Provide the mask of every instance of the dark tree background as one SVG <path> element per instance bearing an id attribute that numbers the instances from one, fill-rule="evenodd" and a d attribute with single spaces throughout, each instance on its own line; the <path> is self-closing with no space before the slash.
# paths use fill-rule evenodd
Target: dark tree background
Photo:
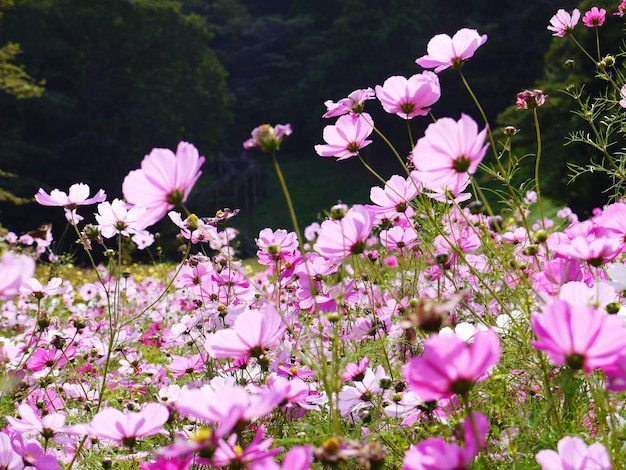
<path id="1" fill-rule="evenodd" d="M 385 0 L 273 0 L 109 0 L 100 3 L 81 0 L 15 0 L 15 8 L 4 15 L 0 28 L 0 44 L 9 40 L 20 43 L 25 52 L 19 57 L 29 75 L 47 80 L 43 97 L 22 102 L 9 95 L 0 94 L 0 167 L 20 175 L 19 179 L 0 182 L 19 195 L 31 197 L 38 188 L 66 188 L 77 180 L 89 183 L 95 189 L 102 187 L 112 196 L 120 196 L 121 180 L 154 147 L 174 148 L 179 140 L 192 141 L 208 160 L 195 203 L 200 214 L 208 215 L 221 205 L 240 206 L 244 197 L 251 213 L 266 194 L 261 186 L 274 175 L 264 173 L 257 156 L 242 156 L 241 144 L 253 128 L 262 123 L 292 123 L 295 133 L 281 146 L 281 158 L 304 161 L 317 159 L 312 146 L 321 142 L 322 127 L 333 122 L 322 119 L 324 100 L 341 98 L 357 88 L 374 87 L 392 75 L 410 76 L 421 71 L 414 59 L 425 54 L 428 40 L 437 33 L 453 34 L 462 27 L 474 28 L 490 37 L 463 69 L 491 120 L 513 103 L 517 92 L 540 84 L 560 86 L 568 80 L 552 70 L 560 60 L 568 40 L 553 38 L 546 27 L 558 8 L 573 9 L 577 0 L 537 0 L 531 4 L 510 0 Z M 455 70 L 441 72 L 442 100 L 433 107 L 434 115 L 458 117 L 462 111 L 480 119 Z M 34 227 L 50 215 L 33 204 L 26 209 L 0 205 L 0 223 L 20 231 Z M 387 116 L 374 101 L 367 108 L 380 128 L 397 142 L 407 142 L 403 152 L 409 149 L 404 123 L 394 116 Z M 559 179 L 559 166 L 568 156 L 569 149 L 563 149 L 562 126 L 554 126 L 558 133 L 546 136 L 546 158 L 555 164 L 550 176 Z M 382 145 L 369 148 L 367 158 L 385 174 L 399 171 Z M 234 179 L 224 176 L 240 170 L 261 187 L 252 198 L 245 190 L 233 191 Z M 306 167 L 294 196 L 297 204 L 308 196 L 303 188 L 316 182 L 317 175 Z M 351 183 L 369 187 L 373 182 L 366 177 L 354 177 L 354 164 L 340 161 L 336 171 L 350 176 Z M 429 120 L 413 120 L 413 135 L 418 137 Z M 523 125 L 522 115 L 508 113 Z M 309 222 L 313 215 L 304 213 L 301 220 Z M 286 213 L 284 226 L 290 226 Z"/>

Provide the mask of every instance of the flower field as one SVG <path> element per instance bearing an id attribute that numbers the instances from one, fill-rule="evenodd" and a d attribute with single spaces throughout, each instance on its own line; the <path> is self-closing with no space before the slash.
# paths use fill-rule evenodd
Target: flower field
<path id="1" fill-rule="evenodd" d="M 224 208 L 215 214 L 191 214 L 184 207 L 206 161 L 193 144 L 182 141 L 175 150 L 154 148 L 122 182 L 123 199 L 108 200 L 106 193 L 79 182 L 66 189 L 38 190 L 36 202 L 66 215 L 69 233 L 91 264 L 89 276 L 68 266 L 65 254 L 54 252 L 56 234 L 47 225 L 27 234 L 3 233 L 0 263 L 0 409 L 0 469 L 108 469 L 173 470 L 214 468 L 263 470 L 354 469 L 454 470 L 467 468 L 494 469 L 594 470 L 626 468 L 626 264 L 626 202 L 622 200 L 626 169 L 623 141 L 626 131 L 626 75 L 620 62 L 626 51 L 586 52 L 607 88 L 600 96 L 588 96 L 582 87 L 565 89 L 581 119 L 582 134 L 571 137 L 592 147 L 602 158 L 577 171 L 604 171 L 613 181 L 611 202 L 583 221 L 566 206 L 549 218 L 541 192 L 541 124 L 541 108 L 549 98 L 540 89 L 521 91 L 515 100 L 520 112 L 532 115 L 536 138 L 533 177 L 519 185 L 516 179 L 522 157 L 516 149 L 517 128 L 492 129 L 462 70 L 489 38 L 467 27 L 451 35 L 435 35 L 415 63 L 425 70 L 410 77 L 391 76 L 380 86 L 357 90 L 338 101 L 327 100 L 323 141 L 313 149 L 321 158 L 358 159 L 379 181 L 363 204 L 332 206 L 323 221 L 300 223 L 276 155 L 293 130 L 289 124 L 258 126 L 243 147 L 273 161 L 291 216 L 292 227 L 262 229 L 258 236 L 254 271 L 237 256 L 234 222 L 239 211 Z M 156 264 L 143 270 L 127 262 L 129 250 L 154 250 L 160 241 L 149 229 L 166 216 L 178 229 L 185 253 L 177 264 Z M 586 12 L 558 10 L 548 26 L 550 33 L 583 47 L 576 39 L 577 28 L 602 28 L 607 14 L 625 15 L 625 1 L 612 12 L 596 7 Z M 441 96 L 439 73 L 456 73 L 477 107 L 453 117 L 435 116 L 434 106 Z M 411 148 L 401 151 L 380 132 L 366 109 L 378 104 L 408 130 Z M 384 179 L 359 154 L 377 138 L 386 143 L 401 172 Z M 413 119 L 430 120 L 423 135 L 412 137 Z M 498 187 L 483 188 L 476 179 L 487 174 Z M 495 207 L 487 191 L 502 202 Z M 468 112 L 483 116 L 478 123 Z"/>

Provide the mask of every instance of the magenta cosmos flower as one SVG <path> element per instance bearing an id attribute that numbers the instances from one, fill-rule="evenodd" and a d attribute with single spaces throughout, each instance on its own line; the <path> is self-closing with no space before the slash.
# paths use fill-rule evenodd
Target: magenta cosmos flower
<path id="1" fill-rule="evenodd" d="M 157 222 L 173 207 L 186 201 L 189 194 L 201 174 L 200 169 L 205 160 L 198 152 L 195 146 L 186 142 L 180 142 L 175 155 L 170 149 L 157 148 L 153 149 L 150 154 L 146 155 L 141 164 L 141 168 L 130 172 L 125 178 L 122 185 L 122 191 L 127 202 L 136 206 L 144 207 L 145 211 L 137 225 L 147 227 Z"/>
<path id="2" fill-rule="evenodd" d="M 584 25 L 590 28 L 603 26 L 606 16 L 606 10 L 602 8 L 600 9 L 594 6 L 588 11 L 584 15 L 582 20 Z"/>
<path id="3" fill-rule="evenodd" d="M 557 447 L 558 452 L 551 450 L 542 450 L 537 453 L 536 460 L 541 466 L 542 470 L 611 470 L 612 466 L 608 452 L 602 444 L 596 443 L 587 446 L 581 438 L 577 437 L 566 436 L 560 440 Z"/>
<path id="4" fill-rule="evenodd" d="M 473 174 L 477 169 L 485 154 L 489 144 L 484 144 L 487 131 L 486 127 L 479 133 L 477 124 L 470 116 L 462 114 L 460 120 L 456 121 L 451 118 L 442 118 L 429 125 L 423 137 L 419 139 L 412 152 L 411 159 L 416 170 L 415 174 L 426 188 L 433 190 L 443 187 L 463 187 L 463 183 L 470 180 L 468 174 Z"/>
<path id="5" fill-rule="evenodd" d="M 575 370 L 583 369 L 588 376 L 594 369 L 610 370 L 614 367 L 620 355 L 626 348 L 626 329 L 621 318 L 604 313 L 590 306 L 584 305 L 572 305 L 562 300 L 556 300 L 545 308 L 542 313 L 536 314 L 531 317 L 531 326 L 538 340 L 532 343 L 536 349 L 545 351 L 551 361 L 557 365 L 566 365 Z"/>
<path id="6" fill-rule="evenodd" d="M 252 131 L 250 139 L 246 140 L 243 144 L 244 149 L 248 149 L 258 147 L 264 152 L 270 153 L 279 149 L 280 144 L 284 138 L 292 133 L 292 129 L 290 124 L 279 124 L 273 127 L 268 124 L 264 124 L 257 127 Z"/>
<path id="7" fill-rule="evenodd" d="M 417 64 L 424 68 L 434 68 L 434 72 L 438 73 L 450 67 L 458 69 L 462 67 L 464 61 L 472 57 L 477 49 L 487 41 L 487 35 L 480 35 L 476 30 L 464 28 L 456 32 L 452 38 L 446 34 L 440 34 L 433 37 L 429 42 L 427 46 L 427 55 L 421 57 L 416 60 Z"/>
<path id="8" fill-rule="evenodd" d="M 550 26 L 547 27 L 548 30 L 553 31 L 553 36 L 562 37 L 571 32 L 580 19 L 580 11 L 575 8 L 571 14 L 563 9 L 559 9 L 555 15 L 550 19 Z"/>
<path id="9" fill-rule="evenodd" d="M 402 76 L 393 76 L 386 79 L 382 86 L 376 86 L 376 96 L 387 113 L 395 114 L 404 119 L 411 119 L 416 116 L 424 116 L 428 114 L 432 105 L 439 100 L 441 93 L 440 85 L 438 77 L 434 72 L 426 71 L 422 73 L 414 75 L 407 79 Z"/>
<path id="10" fill-rule="evenodd" d="M 314 246 L 315 251 L 326 257 L 331 259 L 344 258 L 362 253 L 365 248 L 365 241 L 368 238 L 373 226 L 373 217 L 369 210 L 364 206 L 360 205 L 355 205 L 346 212 L 344 217 L 339 220 L 327 220 L 322 223 L 317 241 Z"/>
<path id="11" fill-rule="evenodd" d="M 616 16 L 623 17 L 626 13 L 626 0 L 625 0 L 621 2 L 621 3 L 618 7 L 618 11 L 614 13 L 612 14 Z"/>
<path id="12" fill-rule="evenodd" d="M 366 113 L 354 114 L 340 116 L 334 125 L 326 126 L 323 131 L 323 137 L 326 144 L 315 145 L 315 150 L 321 157 L 337 157 L 338 161 L 346 159 L 357 155 L 360 149 L 370 144 L 372 141 L 367 139 L 373 129 L 373 121 L 370 115 Z"/>
<path id="13" fill-rule="evenodd" d="M 415 391 L 424 401 L 432 401 L 450 397 L 455 394 L 466 394 L 475 382 L 482 380 L 493 366 L 499 361 L 501 353 L 499 339 L 496 333 L 490 329 L 475 334 L 472 341 L 469 345 L 456 335 L 435 335 L 425 340 L 423 356 L 414 358 L 403 367 L 403 375 L 407 381 L 411 390 Z"/>
<path id="14" fill-rule="evenodd" d="M 157 403 L 150 403 L 138 412 L 123 412 L 113 408 L 106 408 L 95 415 L 89 425 L 89 435 L 99 438 L 119 442 L 131 448 L 135 445 L 138 438 L 146 437 L 159 433 L 163 428 L 163 426 L 169 417 L 169 410 L 164 406 Z"/>

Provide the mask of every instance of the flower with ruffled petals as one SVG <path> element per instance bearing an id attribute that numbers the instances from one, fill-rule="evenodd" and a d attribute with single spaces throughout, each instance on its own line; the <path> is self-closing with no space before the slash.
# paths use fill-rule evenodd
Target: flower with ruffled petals
<path id="1" fill-rule="evenodd" d="M 367 138 L 373 130 L 372 118 L 366 113 L 358 114 L 344 115 L 339 117 L 335 125 L 326 126 L 323 131 L 323 137 L 326 144 L 315 145 L 315 150 L 317 154 L 323 157 L 337 157 L 339 161 L 355 156 L 360 152 L 358 151 L 373 142 Z"/>
<path id="2" fill-rule="evenodd" d="M 441 91 L 438 77 L 434 72 L 426 71 L 422 73 L 414 75 L 407 79 L 402 76 L 393 76 L 386 79 L 382 86 L 376 86 L 376 96 L 387 113 L 394 114 L 404 119 L 411 119 L 416 116 L 424 116 L 428 114 L 432 105 L 440 99 Z"/>
<path id="3" fill-rule="evenodd" d="M 550 25 L 547 29 L 554 32 L 552 36 L 563 37 L 571 32 L 580 19 L 580 11 L 575 8 L 571 14 L 563 9 L 559 9 L 555 15 L 550 19 Z"/>
<path id="4" fill-rule="evenodd" d="M 202 172 L 200 170 L 206 158 L 200 156 L 195 146 L 186 142 L 180 142 L 175 155 L 170 149 L 156 148 L 142 160 L 141 168 L 130 172 L 125 178 L 122 185 L 122 191 L 127 202 L 136 206 L 144 207 L 145 211 L 137 222 L 138 226 L 147 227 L 159 221 L 170 209 L 186 201 L 192 189 Z"/>
<path id="5" fill-rule="evenodd" d="M 456 32 L 452 38 L 446 34 L 439 34 L 433 37 L 429 42 L 427 46 L 427 50 L 428 54 L 417 59 L 416 63 L 424 68 L 434 68 L 434 72 L 438 73 L 450 67 L 460 69 L 465 61 L 473 56 L 476 50 L 487 41 L 487 35 L 481 35 L 474 29 L 463 28 Z"/>
<path id="6" fill-rule="evenodd" d="M 590 28 L 603 26 L 606 16 L 606 10 L 603 8 L 599 9 L 595 6 L 590 9 L 592 10 L 587 11 L 583 17 L 582 21 L 584 25 Z"/>

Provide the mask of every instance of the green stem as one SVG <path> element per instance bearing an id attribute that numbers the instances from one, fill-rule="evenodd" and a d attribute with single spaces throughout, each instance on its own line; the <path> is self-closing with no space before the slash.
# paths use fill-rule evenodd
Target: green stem
<path id="1" fill-rule="evenodd" d="M 533 114 L 534 124 L 536 132 L 537 146 L 537 150 L 535 168 L 535 188 L 537 195 L 537 202 L 539 210 L 541 222 L 542 229 L 545 229 L 544 215 L 543 210 L 543 206 L 541 198 L 539 175 L 540 162 L 542 149 L 542 142 L 539 122 L 538 119 L 537 107 L 532 109 Z"/>

